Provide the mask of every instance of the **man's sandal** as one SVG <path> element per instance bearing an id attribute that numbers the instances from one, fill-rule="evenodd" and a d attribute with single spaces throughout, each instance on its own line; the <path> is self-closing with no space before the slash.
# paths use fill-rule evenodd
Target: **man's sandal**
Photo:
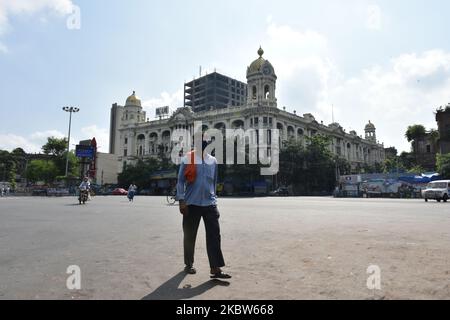
<path id="1" fill-rule="evenodd" d="M 184 272 L 188 274 L 196 274 L 196 269 L 194 267 L 190 266 L 186 266 L 184 269 Z"/>
<path id="2" fill-rule="evenodd" d="M 224 273 L 221 270 L 221 272 L 213 274 L 211 274 L 210 278 L 213 279 L 228 279 L 232 278 L 232 276 L 228 274 Z"/>

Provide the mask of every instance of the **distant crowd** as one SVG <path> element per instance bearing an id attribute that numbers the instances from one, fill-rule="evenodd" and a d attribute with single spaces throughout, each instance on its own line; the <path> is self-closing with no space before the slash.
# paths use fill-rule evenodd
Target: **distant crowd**
<path id="1" fill-rule="evenodd" d="M 6 186 L 3 186 L 0 188 L 1 192 L 1 197 L 9 196 L 11 191 L 10 187 L 8 186 L 4 187 Z"/>

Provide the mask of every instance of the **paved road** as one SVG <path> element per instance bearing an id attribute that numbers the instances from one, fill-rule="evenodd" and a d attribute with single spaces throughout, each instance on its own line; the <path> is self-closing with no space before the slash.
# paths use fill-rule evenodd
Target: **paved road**
<path id="1" fill-rule="evenodd" d="M 74 198 L 0 198 L 0 299 L 290 299 L 450 299 L 450 204 L 409 200 L 306 198 L 221 199 L 220 203 L 223 249 L 227 265 L 226 271 L 234 275 L 229 284 L 209 281 L 203 225 L 199 230 L 196 257 L 197 276 L 186 276 L 179 271 L 183 268 L 181 218 L 176 207 L 168 206 L 163 197 L 138 197 L 130 204 L 125 197 L 97 197 L 85 206 L 77 206 Z M 66 288 L 67 268 L 71 265 L 78 265 L 81 270 L 81 290 L 71 291 Z M 381 271 L 381 290 L 368 290 L 367 285 L 367 267 L 377 265 Z"/>

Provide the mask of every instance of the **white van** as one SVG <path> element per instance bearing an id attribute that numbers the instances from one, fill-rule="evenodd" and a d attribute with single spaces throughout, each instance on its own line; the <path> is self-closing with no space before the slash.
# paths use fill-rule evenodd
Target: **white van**
<path id="1" fill-rule="evenodd" d="M 443 201 L 446 202 L 450 199 L 450 180 L 442 180 L 440 181 L 435 181 L 428 184 L 426 188 L 422 191 L 422 196 L 425 200 L 427 203 L 429 199 L 437 200 L 439 202 Z"/>

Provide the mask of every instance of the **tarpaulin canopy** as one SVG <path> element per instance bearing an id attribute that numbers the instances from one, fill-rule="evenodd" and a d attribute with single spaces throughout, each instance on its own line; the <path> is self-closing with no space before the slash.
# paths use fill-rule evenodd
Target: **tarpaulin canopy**
<path id="1" fill-rule="evenodd" d="M 424 184 L 429 183 L 433 181 L 439 180 L 440 178 L 439 174 L 435 173 L 425 173 L 427 174 L 423 174 L 420 176 L 411 176 L 399 177 L 399 181 L 408 182 L 406 183 L 415 184 Z"/>

